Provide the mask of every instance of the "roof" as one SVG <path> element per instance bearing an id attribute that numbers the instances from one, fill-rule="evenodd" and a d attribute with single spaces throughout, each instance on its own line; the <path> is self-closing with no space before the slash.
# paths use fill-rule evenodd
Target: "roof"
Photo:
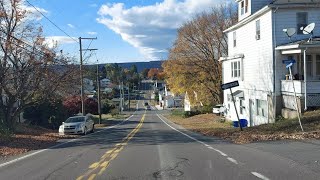
<path id="1" fill-rule="evenodd" d="M 320 47 L 320 37 L 313 37 L 311 41 L 307 41 L 310 39 L 305 39 L 296 41 L 291 43 L 283 44 L 276 47 L 276 50 L 280 50 L 297 49 L 302 49 L 316 47 Z"/>

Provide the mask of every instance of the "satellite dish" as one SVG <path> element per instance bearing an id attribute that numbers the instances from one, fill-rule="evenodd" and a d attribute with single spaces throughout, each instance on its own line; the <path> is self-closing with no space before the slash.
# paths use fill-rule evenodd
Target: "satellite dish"
<path id="1" fill-rule="evenodd" d="M 283 33 L 284 31 L 289 38 L 292 43 L 291 37 L 296 33 L 296 29 L 294 28 L 290 28 L 286 29 L 283 29 Z"/>
<path id="2" fill-rule="evenodd" d="M 308 42 L 312 41 L 312 37 L 314 28 L 315 28 L 315 23 L 312 23 L 310 24 L 305 27 L 301 27 L 300 30 L 302 30 L 303 34 L 307 34 L 306 35 L 310 34 L 310 38 L 309 38 Z"/>
<path id="3" fill-rule="evenodd" d="M 303 31 L 303 34 L 311 34 L 313 31 L 315 27 L 315 23 L 312 23 L 310 24 L 305 27 L 302 27 L 299 29 Z"/>

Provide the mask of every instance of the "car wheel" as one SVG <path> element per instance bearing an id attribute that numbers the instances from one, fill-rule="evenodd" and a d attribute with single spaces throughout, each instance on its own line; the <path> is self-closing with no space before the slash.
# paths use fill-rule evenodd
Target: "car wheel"
<path id="1" fill-rule="evenodd" d="M 92 134 L 94 131 L 94 124 L 93 124 L 91 132 Z"/>
<path id="2" fill-rule="evenodd" d="M 83 135 L 86 135 L 87 133 L 87 127 L 85 127 L 84 130 Z"/>

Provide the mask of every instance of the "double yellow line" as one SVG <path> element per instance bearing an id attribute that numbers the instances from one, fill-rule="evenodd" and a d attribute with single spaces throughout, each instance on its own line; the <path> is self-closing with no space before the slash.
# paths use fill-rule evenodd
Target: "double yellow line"
<path id="1" fill-rule="evenodd" d="M 84 174 L 78 177 L 76 180 L 83 180 L 84 178 L 88 178 L 88 180 L 92 180 L 97 176 L 102 175 L 102 174 L 108 167 L 111 161 L 115 159 L 118 155 L 124 148 L 127 144 L 134 136 L 139 130 L 143 124 L 143 123 L 145 119 L 145 114 L 144 114 L 141 119 L 139 123 L 127 136 L 123 138 L 121 143 L 116 144 L 114 148 L 108 151 L 101 157 L 99 161 L 94 163 L 90 165 L 88 171 Z"/>

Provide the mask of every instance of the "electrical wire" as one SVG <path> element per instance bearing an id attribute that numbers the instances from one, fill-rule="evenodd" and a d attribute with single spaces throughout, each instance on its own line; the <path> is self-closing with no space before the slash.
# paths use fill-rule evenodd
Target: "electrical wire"
<path id="1" fill-rule="evenodd" d="M 32 4 L 27 0 L 25 1 L 31 6 L 45 18 L 58 29 L 71 39 L 76 42 L 78 43 L 78 41 L 72 37 L 57 25 L 45 15 Z"/>

